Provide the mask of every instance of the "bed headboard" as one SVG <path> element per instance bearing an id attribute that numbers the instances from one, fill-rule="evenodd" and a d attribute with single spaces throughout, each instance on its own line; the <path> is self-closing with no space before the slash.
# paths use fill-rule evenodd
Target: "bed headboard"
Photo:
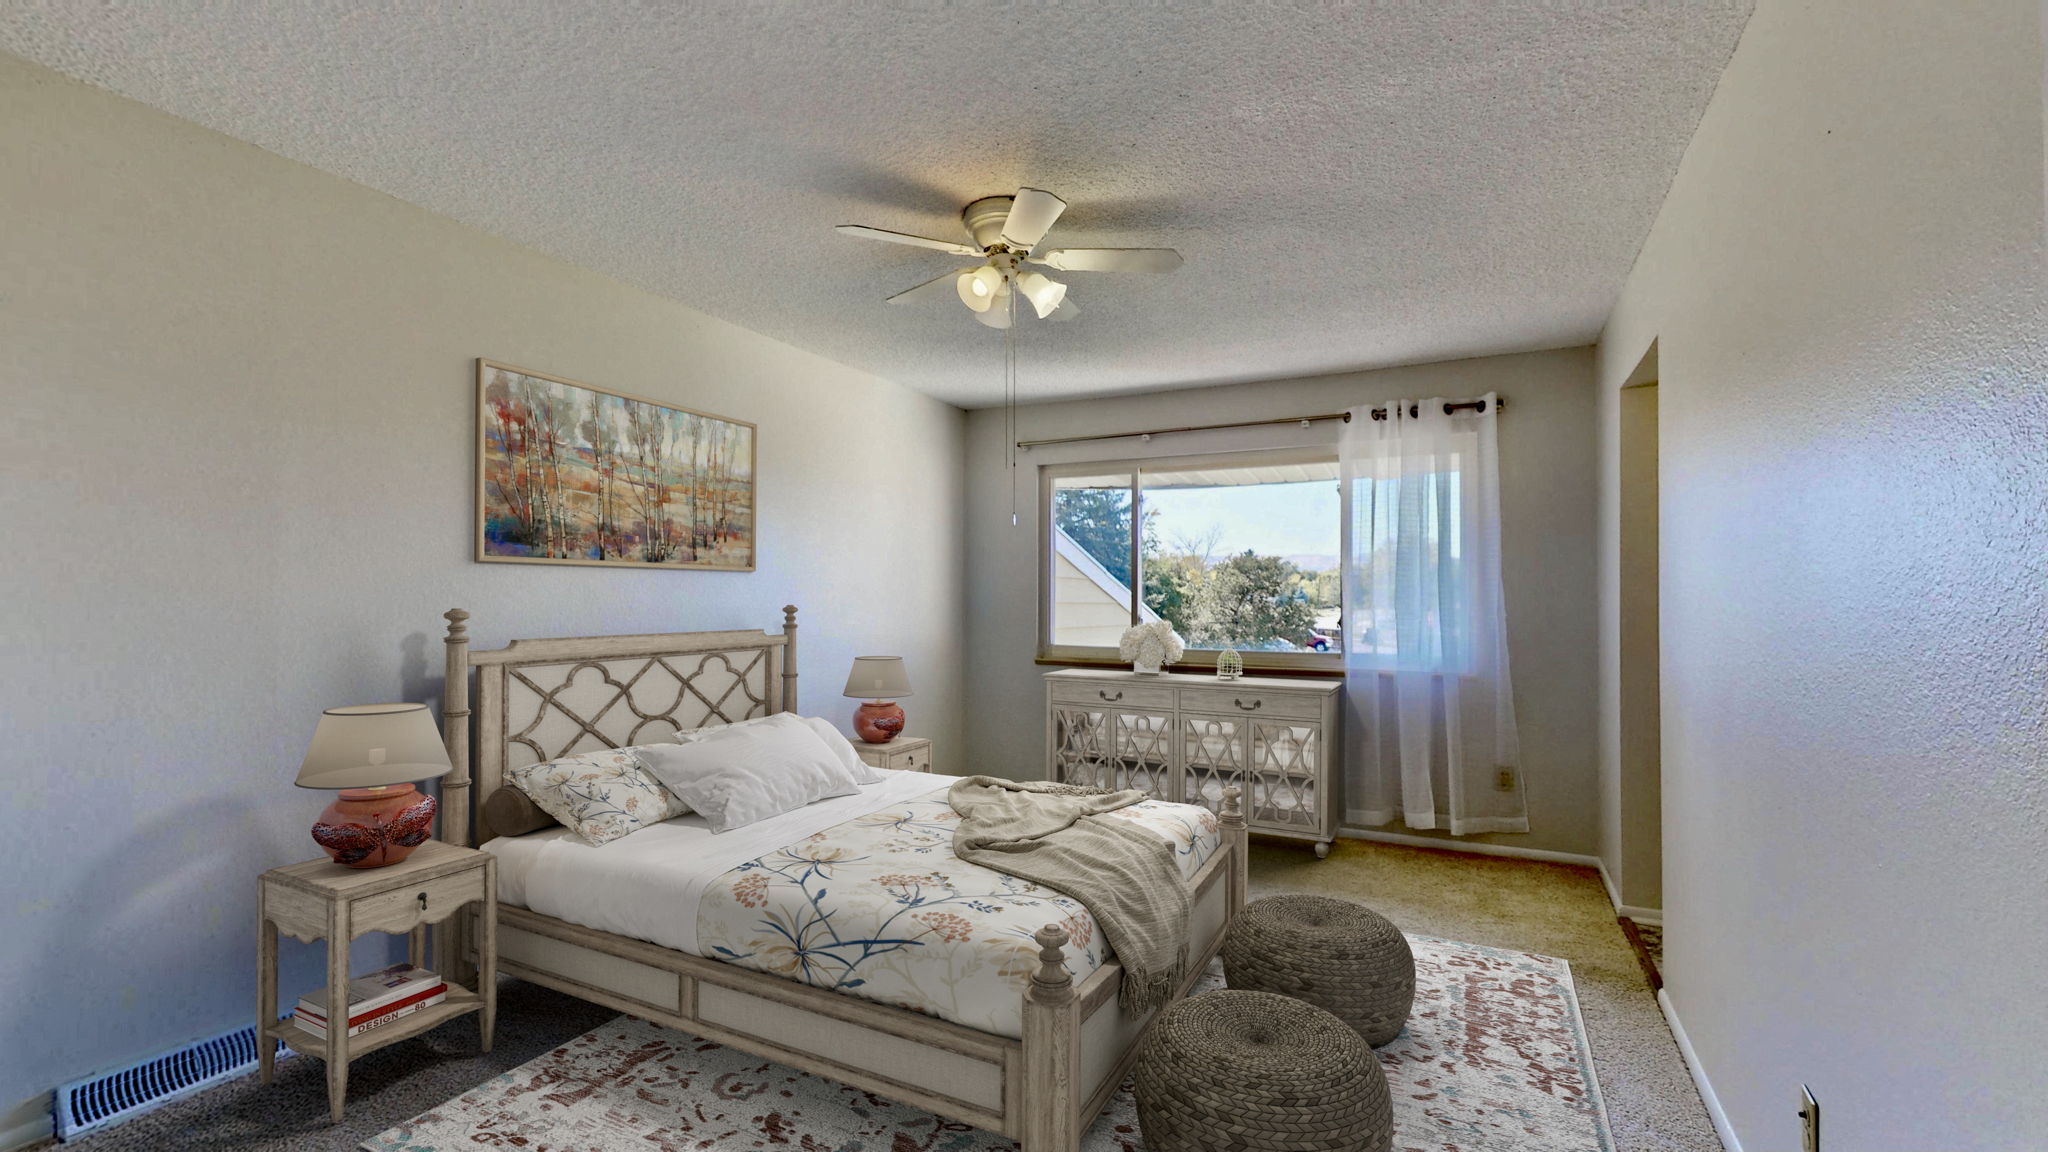
<path id="1" fill-rule="evenodd" d="M 659 741 L 679 730 L 731 722 L 797 709 L 796 606 L 789 605 L 779 635 L 757 630 L 518 640 L 498 650 L 470 651 L 466 610 L 447 611 L 447 669 L 443 703 L 443 733 L 452 768 L 441 782 L 441 840 L 476 847 L 498 834 L 487 826 L 483 806 L 510 769 L 575 753 Z M 471 669 L 475 669 L 474 778 L 471 773 Z"/>

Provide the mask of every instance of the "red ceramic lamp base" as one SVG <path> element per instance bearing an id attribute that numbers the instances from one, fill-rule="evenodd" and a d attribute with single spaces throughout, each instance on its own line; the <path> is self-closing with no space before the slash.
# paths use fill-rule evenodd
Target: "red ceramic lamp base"
<path id="1" fill-rule="evenodd" d="M 408 783 L 378 788 L 345 789 L 324 809 L 312 830 L 313 839 L 338 863 L 353 868 L 375 868 L 400 863 L 431 835 L 436 803 L 433 797 L 420 795 L 414 785 Z"/>
<path id="2" fill-rule="evenodd" d="M 870 701 L 860 704 L 853 717 L 854 729 L 863 741 L 876 744 L 887 743 L 901 733 L 905 724 L 905 713 L 898 703 L 886 701 Z"/>

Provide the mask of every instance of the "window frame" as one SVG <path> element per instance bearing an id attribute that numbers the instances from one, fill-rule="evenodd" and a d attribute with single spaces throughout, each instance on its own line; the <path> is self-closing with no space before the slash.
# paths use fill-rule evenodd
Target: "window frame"
<path id="1" fill-rule="evenodd" d="M 1130 667 L 1114 647 L 1054 644 L 1052 638 L 1056 586 L 1053 535 L 1057 521 L 1052 509 L 1056 481 L 1067 477 L 1129 472 L 1131 479 L 1132 535 L 1131 624 L 1137 624 L 1144 583 L 1142 550 L 1144 473 L 1196 467 L 1215 468 L 1313 463 L 1339 464 L 1337 447 L 1330 445 L 1071 461 L 1038 466 L 1038 638 L 1036 663 L 1049 665 Z M 1301 674 L 1342 675 L 1344 670 L 1343 643 L 1326 652 L 1240 651 L 1245 670 Z M 1214 671 L 1219 650 L 1188 647 L 1181 661 L 1169 667 L 1169 671 Z M 1348 502 L 1341 499 L 1338 528 L 1340 570 L 1346 567 L 1343 550 Z M 1331 482 L 1343 490 L 1341 471 Z"/>

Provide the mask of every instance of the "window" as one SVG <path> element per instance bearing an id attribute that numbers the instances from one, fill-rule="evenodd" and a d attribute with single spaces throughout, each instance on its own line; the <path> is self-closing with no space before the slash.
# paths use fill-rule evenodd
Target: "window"
<path id="1" fill-rule="evenodd" d="M 1054 466 L 1043 471 L 1047 562 L 1041 655 L 1056 660 L 1116 659 L 1117 640 L 1132 623 L 1166 619 L 1188 644 L 1187 663 L 1213 664 L 1216 651 L 1235 647 L 1252 667 L 1336 665 L 1341 651 L 1341 505 L 1335 454 L 1293 452 Z"/>

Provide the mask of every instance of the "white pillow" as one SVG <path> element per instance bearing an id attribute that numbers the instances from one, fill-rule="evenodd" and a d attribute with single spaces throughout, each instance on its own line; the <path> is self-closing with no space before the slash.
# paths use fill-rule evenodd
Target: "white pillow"
<path id="1" fill-rule="evenodd" d="M 819 717 L 802 717 L 801 722 L 820 739 L 860 784 L 880 783 L 890 775 L 887 770 L 871 765 L 861 759 L 851 742 L 829 721 Z"/>
<path id="2" fill-rule="evenodd" d="M 881 783 L 889 775 L 886 770 L 870 765 L 861 759 L 851 743 L 830 721 L 820 717 L 799 717 L 789 713 L 777 713 L 767 716 L 728 724 L 677 731 L 674 743 L 691 743 L 708 735 L 740 728 L 774 725 L 802 725 L 815 734 L 860 784 Z"/>
<path id="3" fill-rule="evenodd" d="M 638 755 L 652 775 L 720 833 L 793 810 L 820 799 L 857 793 L 861 785 L 809 727 L 799 723 L 735 725 L 703 733 L 685 743 L 640 745 Z"/>
<path id="4" fill-rule="evenodd" d="M 789 715 L 785 713 L 775 713 L 764 716 L 727 723 L 716 724 L 690 729 L 677 729 L 668 742 L 675 743 L 688 743 L 709 734 L 727 731 L 732 729 L 755 726 L 774 722 L 780 717 Z"/>

